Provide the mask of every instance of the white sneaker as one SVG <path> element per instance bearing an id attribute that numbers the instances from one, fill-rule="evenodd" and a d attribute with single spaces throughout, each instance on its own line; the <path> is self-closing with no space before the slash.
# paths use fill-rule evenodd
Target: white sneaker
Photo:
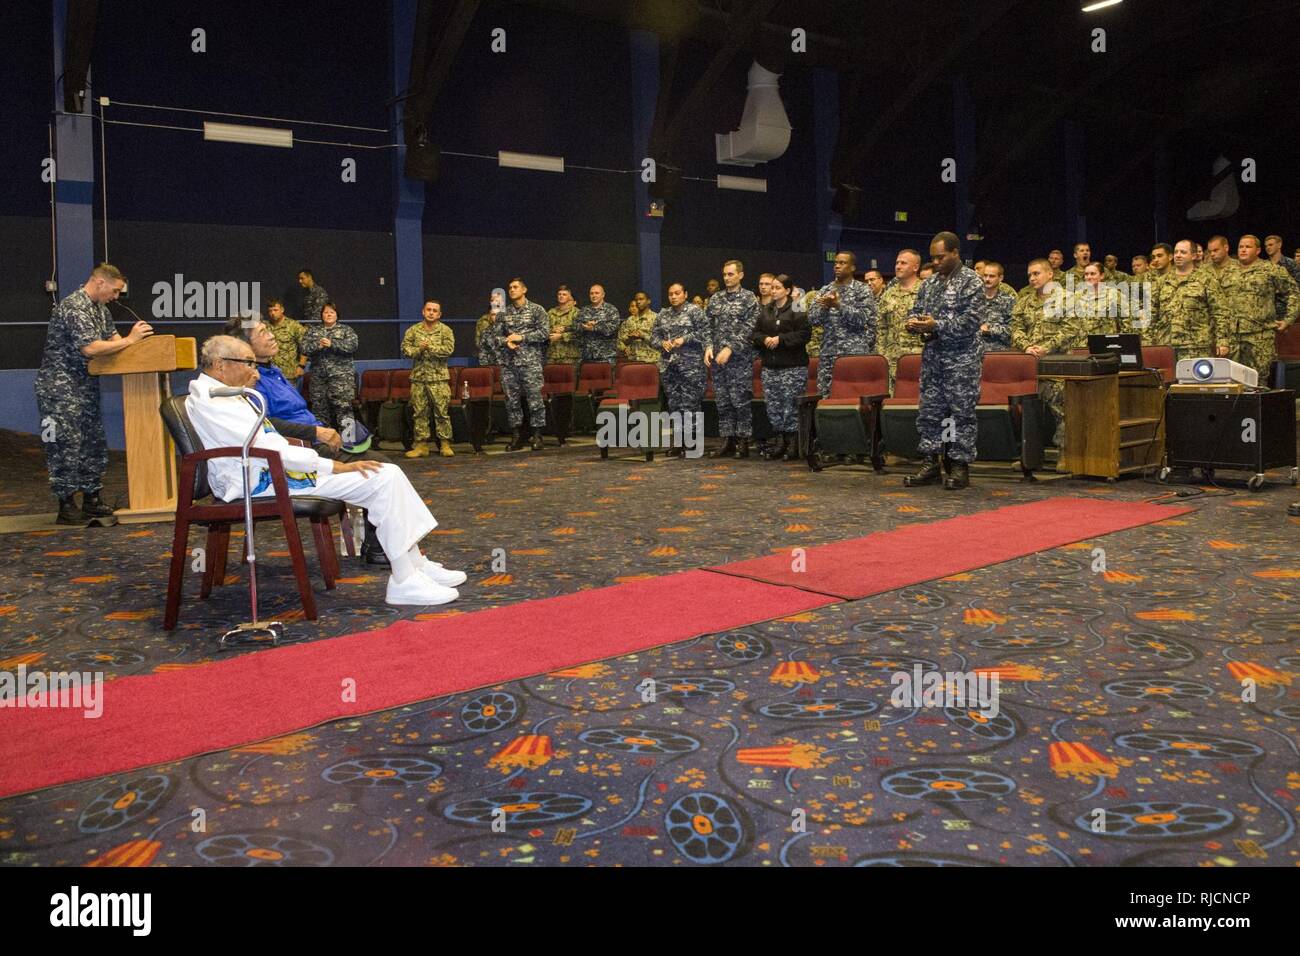
<path id="1" fill-rule="evenodd" d="M 432 561 L 426 557 L 422 572 L 430 580 L 439 585 L 449 588 L 456 588 L 467 580 L 466 572 L 448 569 L 436 562 Z"/>
<path id="2" fill-rule="evenodd" d="M 386 591 L 386 603 L 393 605 L 433 606 L 448 603 L 457 599 L 459 595 L 457 590 L 436 583 L 422 574 L 413 574 L 405 581 L 399 583 L 394 576 L 390 575 Z"/>

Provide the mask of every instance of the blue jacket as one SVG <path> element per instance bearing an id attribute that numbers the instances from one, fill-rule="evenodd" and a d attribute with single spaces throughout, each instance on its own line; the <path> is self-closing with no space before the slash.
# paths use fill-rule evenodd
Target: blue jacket
<path id="1" fill-rule="evenodd" d="M 323 426 L 322 422 L 311 413 L 306 401 L 296 387 L 287 381 L 278 367 L 271 363 L 258 365 L 260 379 L 255 387 L 267 403 L 266 416 L 272 418 L 318 427 Z"/>

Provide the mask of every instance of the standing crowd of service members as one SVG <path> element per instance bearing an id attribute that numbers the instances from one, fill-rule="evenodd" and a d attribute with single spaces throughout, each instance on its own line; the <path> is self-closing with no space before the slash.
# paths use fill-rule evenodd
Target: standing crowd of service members
<path id="1" fill-rule="evenodd" d="M 752 434 L 753 362 L 760 359 L 767 411 L 777 439 L 764 457 L 794 458 L 798 402 L 804 391 L 809 356 L 818 356 L 817 391 L 826 397 L 839 356 L 879 353 L 887 359 L 891 390 L 902 354 L 922 352 L 918 429 L 923 467 L 905 483 L 966 487 L 975 453 L 975 411 L 983 352 L 1006 349 L 1041 356 L 1085 346 L 1089 334 L 1134 331 L 1148 344 L 1173 346 L 1177 358 L 1222 355 L 1255 369 L 1266 383 L 1275 359 L 1275 334 L 1295 323 L 1300 312 L 1300 264 L 1284 255 L 1281 236 L 1242 235 L 1234 248 L 1226 236 L 1158 244 L 1131 259 L 1131 272 L 1120 271 L 1114 254 L 1094 262 L 1088 242 L 1076 243 L 1069 270 L 1059 248 L 1028 263 L 1025 286 L 1016 292 L 999 263 L 982 259 L 964 266 L 956 234 L 938 233 L 925 259 L 915 248 L 898 252 L 890 279 L 874 268 L 857 277 L 854 253 L 835 254 L 832 282 L 806 293 L 785 274 L 762 273 L 757 294 L 744 287 L 744 263 L 729 259 L 697 296 L 679 281 L 666 287 L 668 304 L 656 314 L 645 291 L 636 292 L 625 318 L 599 283 L 591 285 L 581 308 L 568 285 L 559 286 L 551 310 L 531 300 L 522 277 L 494 290 L 474 333 L 479 363 L 500 366 L 512 435 L 508 450 L 541 449 L 546 417 L 541 385 L 544 364 L 656 362 L 670 412 L 699 413 L 710 373 L 723 443 L 709 457 L 749 457 Z M 149 324 L 139 320 L 125 337 L 116 332 L 107 307 L 126 287 L 120 270 L 104 262 L 76 292 L 55 305 L 35 389 L 50 480 L 62 523 L 79 523 L 113 513 L 100 497 L 107 457 L 97 384 L 87 371 L 90 358 L 114 353 L 152 334 Z M 302 270 L 302 322 L 288 316 L 281 299 L 268 300 L 265 324 L 277 347 L 271 362 L 291 385 L 310 371 L 310 414 L 330 433 L 354 428 L 356 331 L 340 322 L 339 310 L 308 269 Z M 401 343 L 401 353 L 410 359 L 415 440 L 408 457 L 423 457 L 436 439 L 440 455 L 452 455 L 447 362 L 456 344 L 437 300 L 429 300 Z M 1039 389 L 1060 426 L 1063 421 L 1060 383 L 1043 382 Z M 674 441 L 669 457 L 685 455 L 681 441 Z"/>

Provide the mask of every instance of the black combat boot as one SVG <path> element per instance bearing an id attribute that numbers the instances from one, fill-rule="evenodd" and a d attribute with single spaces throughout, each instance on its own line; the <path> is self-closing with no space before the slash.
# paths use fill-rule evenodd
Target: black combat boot
<path id="1" fill-rule="evenodd" d="M 949 460 L 948 476 L 944 482 L 944 489 L 949 490 L 961 490 L 969 487 L 969 468 L 968 463 L 954 460 Z"/>
<path id="2" fill-rule="evenodd" d="M 59 509 L 56 523 L 71 525 L 86 525 L 87 517 L 77 503 L 74 495 L 70 495 L 65 498 L 59 498 Z"/>
<path id="3" fill-rule="evenodd" d="M 512 431 L 512 439 L 505 449 L 508 451 L 516 451 L 522 449 L 527 443 L 523 433 L 522 427 L 515 427 Z"/>
<path id="4" fill-rule="evenodd" d="M 788 444 L 784 456 L 784 461 L 794 461 L 798 459 L 799 443 L 799 439 L 798 432 L 792 432 L 787 434 Z"/>
<path id="5" fill-rule="evenodd" d="M 748 459 L 750 454 L 748 437 L 743 437 L 738 439 L 734 456 L 735 459 Z"/>
<path id="6" fill-rule="evenodd" d="M 663 456 L 670 459 L 684 457 L 685 453 L 684 443 L 679 444 L 678 440 L 682 438 L 682 431 L 674 431 L 670 428 L 668 434 L 668 444 Z"/>
<path id="7" fill-rule="evenodd" d="M 539 451 L 543 450 L 544 444 L 541 427 L 534 427 L 532 431 L 531 449 L 534 451 Z"/>
<path id="8" fill-rule="evenodd" d="M 904 477 L 904 487 L 916 487 L 931 484 L 939 480 L 941 473 L 940 455 L 935 454 L 928 457 L 920 471 L 913 475 Z"/>
<path id="9" fill-rule="evenodd" d="M 770 443 L 763 452 L 761 456 L 764 460 L 782 460 L 788 447 L 788 439 L 785 433 L 780 433 L 775 440 Z"/>
<path id="10" fill-rule="evenodd" d="M 375 527 L 370 521 L 367 514 L 364 518 L 364 538 L 360 551 L 360 555 L 366 565 L 390 566 L 390 561 L 377 537 L 377 531 Z"/>
<path id="11" fill-rule="evenodd" d="M 88 518 L 99 518 L 113 516 L 114 510 L 102 501 L 99 493 L 83 492 L 81 512 Z"/>
<path id="12" fill-rule="evenodd" d="M 736 439 L 732 436 L 727 436 L 722 447 L 710 453 L 708 457 L 713 458 L 721 458 L 730 457 L 734 455 L 736 451 Z"/>

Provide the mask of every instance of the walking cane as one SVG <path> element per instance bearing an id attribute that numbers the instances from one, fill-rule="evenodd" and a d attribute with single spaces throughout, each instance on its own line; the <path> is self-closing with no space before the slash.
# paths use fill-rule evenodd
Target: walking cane
<path id="1" fill-rule="evenodd" d="M 252 508 L 250 447 L 262 425 L 265 413 L 265 403 L 260 393 L 250 388 L 228 387 L 214 387 L 209 390 L 210 397 L 242 396 L 256 408 L 258 414 L 256 422 L 243 442 L 240 461 L 243 478 L 243 491 L 245 510 L 245 538 L 252 620 L 225 632 L 219 642 L 218 651 L 269 642 L 274 646 L 278 644 L 284 629 L 283 623 L 278 621 L 259 621 L 254 526 Z"/>

